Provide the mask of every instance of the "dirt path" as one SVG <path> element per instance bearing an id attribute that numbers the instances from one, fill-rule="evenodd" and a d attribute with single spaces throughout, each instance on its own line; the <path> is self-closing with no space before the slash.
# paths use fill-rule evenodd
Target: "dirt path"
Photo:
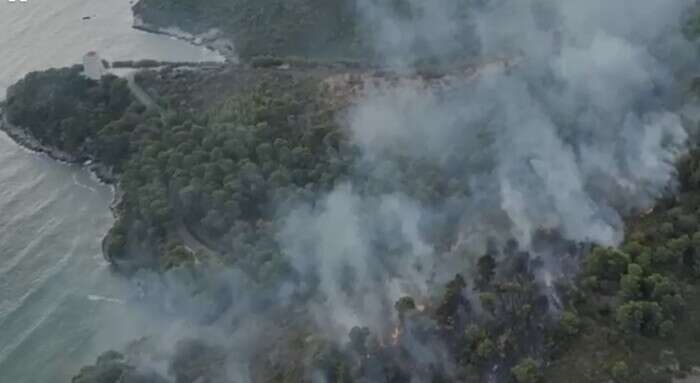
<path id="1" fill-rule="evenodd" d="M 181 217 L 177 217 L 176 232 L 182 241 L 185 247 L 196 256 L 198 254 L 203 254 L 207 256 L 218 257 L 219 253 L 203 243 L 194 235 L 192 233 L 183 221 Z M 164 111 L 148 93 L 136 82 L 135 75 L 136 72 L 132 72 L 126 75 L 127 83 L 130 90 L 137 100 L 149 109 L 155 110 L 160 114 L 163 121 L 165 120 L 165 115 Z"/>
<path id="2" fill-rule="evenodd" d="M 195 258 L 197 257 L 197 254 L 202 254 L 208 257 L 214 257 L 218 258 L 220 255 L 219 253 L 202 242 L 194 236 L 184 223 L 180 219 L 176 224 L 176 232 L 182 241 L 184 245 L 188 250 L 194 254 Z"/>
<path id="3" fill-rule="evenodd" d="M 147 94 L 135 80 L 135 72 L 129 72 L 126 76 L 128 86 L 130 90 L 136 99 L 145 106 L 149 109 L 156 110 L 162 115 L 164 111 L 155 101 L 151 96 Z"/>

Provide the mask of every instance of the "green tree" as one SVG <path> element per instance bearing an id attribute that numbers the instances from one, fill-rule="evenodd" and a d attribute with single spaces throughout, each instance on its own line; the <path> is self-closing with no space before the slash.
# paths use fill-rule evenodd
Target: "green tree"
<path id="1" fill-rule="evenodd" d="M 643 275 L 642 277 L 643 272 L 641 266 L 634 264 L 630 264 L 627 274 L 622 276 L 620 282 L 620 293 L 623 299 L 628 300 L 634 300 L 642 298 L 643 290 L 642 292 Z"/>
<path id="2" fill-rule="evenodd" d="M 479 289 L 483 289 L 492 282 L 493 278 L 495 274 L 496 264 L 495 258 L 492 255 L 488 254 L 479 258 L 477 262 L 477 268 L 478 272 L 477 277 L 477 282 L 476 284 Z"/>
<path id="3" fill-rule="evenodd" d="M 511 369 L 511 372 L 514 378 L 517 383 L 540 383 L 544 380 L 540 372 L 539 367 L 536 361 L 530 358 L 525 358 L 519 362 L 516 366 Z"/>
<path id="4" fill-rule="evenodd" d="M 617 249 L 597 247 L 593 252 L 586 260 L 586 269 L 587 273 L 608 281 L 618 281 L 622 274 L 626 272 L 630 261 L 630 256 Z"/>
<path id="5" fill-rule="evenodd" d="M 620 306 L 617 312 L 616 319 L 621 329 L 629 334 L 638 334 L 648 336 L 654 336 L 658 334 L 660 326 L 663 320 L 663 314 L 661 306 L 657 302 L 639 301 L 631 301 Z"/>
<path id="6" fill-rule="evenodd" d="M 668 338 L 672 337 L 675 329 L 675 326 L 672 320 L 666 320 L 661 323 L 659 330 L 659 335 L 663 338 Z"/>
<path id="7" fill-rule="evenodd" d="M 569 311 L 565 311 L 562 315 L 559 323 L 562 330 L 567 336 L 572 337 L 576 336 L 581 332 L 582 324 L 580 318 L 573 312 Z"/>
<path id="8" fill-rule="evenodd" d="M 402 319 L 406 313 L 416 309 L 415 301 L 412 297 L 403 297 L 398 300 L 395 304 L 395 308 L 399 314 Z"/>

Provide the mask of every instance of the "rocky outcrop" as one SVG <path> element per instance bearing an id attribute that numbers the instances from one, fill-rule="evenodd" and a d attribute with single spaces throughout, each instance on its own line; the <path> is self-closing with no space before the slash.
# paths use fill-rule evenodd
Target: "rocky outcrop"
<path id="1" fill-rule="evenodd" d="M 163 26 L 158 24 L 145 22 L 141 16 L 137 14 L 136 6 L 135 9 L 133 28 L 151 33 L 166 35 L 198 46 L 202 46 L 219 53 L 229 62 L 238 62 L 238 57 L 232 40 L 224 36 L 219 29 L 213 28 L 201 33 L 192 33 L 182 30 L 175 24 L 171 25 L 167 20 Z"/>

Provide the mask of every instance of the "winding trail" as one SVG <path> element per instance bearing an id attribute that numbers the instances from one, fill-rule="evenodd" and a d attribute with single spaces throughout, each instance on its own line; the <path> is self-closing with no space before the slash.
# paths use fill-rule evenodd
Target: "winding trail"
<path id="1" fill-rule="evenodd" d="M 175 232 L 182 242 L 186 249 L 194 255 L 196 261 L 198 261 L 197 254 L 214 257 L 218 257 L 222 254 L 211 246 L 206 244 L 201 240 L 190 230 L 180 214 L 175 213 Z M 462 78 L 467 81 L 472 81 L 486 73 L 499 71 L 508 72 L 513 68 L 520 64 L 521 58 L 517 57 L 512 59 L 499 59 L 483 63 L 471 68 L 464 73 L 460 73 Z M 128 87 L 136 99 L 147 108 L 158 112 L 161 117 L 161 121 L 165 124 L 166 118 L 165 111 L 138 83 L 136 79 L 136 75 L 139 71 L 132 71 L 125 75 L 127 81 Z"/>
<path id="2" fill-rule="evenodd" d="M 176 214 L 176 232 L 179 237 L 186 248 L 194 255 L 197 261 L 197 254 L 203 254 L 210 257 L 217 257 L 221 254 L 205 244 L 201 241 L 192 233 L 183 220 L 180 214 Z M 126 76 L 128 87 L 136 99 L 148 109 L 157 111 L 160 115 L 163 122 L 165 121 L 165 111 L 137 82 L 135 78 L 136 72 L 129 72 Z"/>

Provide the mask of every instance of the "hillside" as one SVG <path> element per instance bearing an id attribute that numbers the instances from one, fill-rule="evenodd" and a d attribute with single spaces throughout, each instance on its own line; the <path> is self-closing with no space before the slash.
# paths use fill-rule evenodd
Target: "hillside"
<path id="1" fill-rule="evenodd" d="M 697 119 L 690 113 L 699 102 L 695 24 L 684 5 L 641 2 L 633 10 L 607 3 L 531 1 L 448 1 L 438 6 L 409 1 L 340 3 L 303 0 L 284 2 L 140 0 L 133 12 L 149 26 L 202 34 L 214 29 L 232 41 L 244 62 L 195 66 L 175 64 L 140 71 L 123 79 L 105 75 L 100 81 L 85 80 L 78 67 L 32 73 L 11 88 L 4 108 L 4 129 L 17 130 L 50 153 L 55 149 L 76 162 L 91 160 L 109 169 L 117 188 L 116 223 L 104 240 L 104 253 L 116 270 L 136 283 L 141 301 L 149 303 L 162 332 L 131 341 L 124 350 L 107 352 L 77 374 L 73 383 L 376 382 L 591 383 L 604 381 L 649 383 L 698 378 L 700 362 L 700 156 Z M 392 40 L 386 25 L 410 32 L 409 37 Z"/>
<path id="2" fill-rule="evenodd" d="M 478 69 L 403 79 L 384 72 L 349 72 L 330 67 L 270 69 L 223 66 L 206 70 L 142 71 L 135 79 L 167 112 L 161 117 L 131 101 L 105 117 L 104 128 L 87 123 L 76 141 L 48 141 L 56 127 L 53 116 L 42 121 L 40 107 L 59 112 L 55 99 L 41 99 L 47 86 L 62 94 L 84 82 L 75 70 L 54 70 L 30 75 L 12 88 L 6 107 L 10 123 L 25 127 L 42 142 L 83 158 L 93 158 L 116 168 L 123 197 L 116 213 L 119 218 L 107 239 L 107 256 L 123 272 L 148 265 L 164 272 L 172 268 L 192 267 L 205 274 L 209 264 L 231 264 L 246 271 L 261 288 L 269 288 L 295 275 L 275 242 L 276 215 L 271 215 L 270 202 L 312 200 L 329 189 L 339 177 L 358 177 L 349 170 L 357 154 L 336 119 L 361 92 L 354 77 L 390 88 L 403 81 L 447 90 L 474 77 Z M 652 213 L 629 219 L 627 241 L 620 251 L 596 247 L 593 251 L 542 232 L 539 241 L 548 247 L 576 248 L 586 268 L 575 284 L 561 284 L 561 298 L 567 308 L 559 322 L 550 317 L 547 300 L 536 287 L 536 276 L 542 266 L 534 255 L 518 250 L 516 243 L 477 258 L 476 268 L 463 270 L 439 295 L 418 304 L 410 296 L 395 303 L 401 320 L 393 342 L 385 344 L 384 335 L 357 328 L 343 348 L 316 337 L 305 312 L 295 309 L 304 299 L 287 308 L 288 322 L 270 343 L 262 342 L 253 359 L 255 381 L 298 381 L 306 379 L 308 358 L 333 381 L 341 381 L 337 373 L 359 381 L 378 363 L 395 381 L 440 373 L 427 366 L 410 368 L 412 356 L 399 357 L 416 335 L 431 344 L 443 343 L 462 379 L 488 379 L 494 366 L 519 365 L 513 373 L 535 377 L 543 362 L 548 381 L 559 381 L 560 373 L 584 383 L 615 377 L 619 381 L 656 382 L 689 373 L 699 362 L 694 351 L 700 344 L 697 336 L 698 286 L 695 213 L 700 187 L 696 181 L 697 151 L 678 164 L 683 188 L 677 196 L 662 200 Z M 139 361 L 128 353 L 101 357 L 96 366 L 82 371 L 76 382 L 100 381 L 116 371 L 140 382 Z M 176 354 L 169 369 L 180 374 L 217 374 L 213 355 L 200 361 L 209 367 L 181 365 Z M 420 184 L 422 176 L 410 182 L 424 195 L 426 202 L 440 200 L 440 183 L 431 177 L 431 184 Z M 101 106 L 128 99 L 118 95 L 108 76 L 94 89 L 108 89 Z M 90 122 L 99 115 L 100 107 L 65 112 L 66 116 Z M 98 100 L 93 93 L 77 93 L 77 104 Z M 487 313 L 476 322 L 464 321 L 474 310 Z M 475 291 L 480 301 L 461 298 L 462 291 Z M 110 144 L 121 138 L 127 145 L 119 152 Z M 205 344 L 183 343 L 182 353 L 190 347 L 213 347 Z M 268 359 L 269 347 L 284 357 Z M 449 248 L 450 233 L 439 234 Z M 503 380 L 512 375 L 509 368 L 501 370 Z M 191 240 L 203 247 L 193 254 Z M 299 345 L 298 337 L 313 339 Z M 404 166 L 419 169 L 420 162 Z M 531 368 L 526 356 L 534 357 Z"/>
<path id="3" fill-rule="evenodd" d="M 374 36 L 387 27 L 380 19 L 368 15 L 375 12 L 374 5 L 365 7 L 362 2 L 328 1 L 319 0 L 269 1 L 262 3 L 249 0 L 140 0 L 133 8 L 135 17 L 139 20 L 138 25 L 149 30 L 174 31 L 174 29 L 211 40 L 222 38 L 233 42 L 234 51 L 245 61 L 258 56 L 291 56 L 331 60 L 348 59 L 363 61 L 380 61 L 386 52 L 380 51 L 386 47 L 374 44 Z M 416 16 L 412 14 L 410 1 L 398 0 L 382 4 L 381 11 L 397 16 L 402 22 L 411 23 Z M 465 23 L 465 30 L 455 31 L 456 37 L 464 46 L 464 55 L 474 52 L 476 47 L 469 24 Z M 464 20 L 468 19 L 469 0 L 454 5 L 453 12 Z M 428 49 L 415 45 L 415 49 L 422 50 L 419 59 L 430 59 L 436 55 Z"/>

